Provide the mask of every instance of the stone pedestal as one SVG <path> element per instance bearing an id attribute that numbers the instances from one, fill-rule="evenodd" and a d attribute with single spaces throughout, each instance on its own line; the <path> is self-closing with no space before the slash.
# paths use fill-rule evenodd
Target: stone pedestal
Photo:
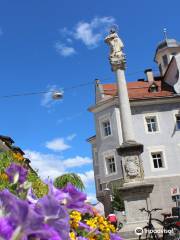
<path id="1" fill-rule="evenodd" d="M 120 233 L 123 239 L 137 239 L 138 237 L 135 232 L 135 228 L 139 227 L 143 228 L 146 224 L 147 220 L 147 214 L 139 210 L 140 208 L 151 209 L 150 202 L 150 194 L 153 189 L 153 184 L 149 184 L 144 181 L 144 177 L 143 162 L 141 156 L 142 151 L 143 153 L 143 145 L 134 141 L 124 141 L 121 146 L 117 150 L 118 154 L 122 157 L 122 165 L 124 177 L 124 182 L 123 187 L 119 187 L 119 191 L 124 201 L 126 214 L 126 218 L 127 222 L 126 223 L 121 230 Z"/>
<path id="2" fill-rule="evenodd" d="M 121 146 L 117 149 L 118 154 L 122 157 L 122 165 L 124 177 L 124 182 L 127 183 L 132 183 L 142 181 L 144 177 L 143 163 L 141 158 L 141 154 L 143 151 L 143 145 L 134 141 L 126 141 L 128 142 L 123 142 Z"/>
<path id="3" fill-rule="evenodd" d="M 151 209 L 150 202 L 150 196 L 149 196 L 152 191 L 153 187 L 153 184 L 147 184 L 146 182 L 142 181 L 142 182 L 130 183 L 126 183 L 123 187 L 119 188 L 119 191 L 122 196 L 124 200 L 125 207 L 126 213 L 126 218 L 127 222 L 126 223 L 120 231 L 120 234 L 123 239 L 137 239 L 138 236 L 136 235 L 135 230 L 138 227 L 142 228 L 146 225 L 147 221 L 147 214 L 144 212 L 142 212 L 138 209 L 143 208 L 147 209 L 147 208 Z"/>
<path id="4" fill-rule="evenodd" d="M 146 208 L 144 209 L 151 208 L 150 203 L 149 196 L 152 191 L 153 187 L 153 184 L 147 184 L 147 183 L 143 181 L 144 182 L 139 182 L 127 184 L 124 184 L 124 186 L 120 188 L 119 189 L 120 193 L 124 200 L 126 212 L 127 224 L 133 224 L 139 222 L 145 221 L 146 219 L 146 214 L 143 212 L 139 211 L 140 208 Z"/>
<path id="5" fill-rule="evenodd" d="M 153 189 L 153 184 L 147 183 L 144 181 L 144 177 L 143 164 L 141 157 L 141 153 L 143 152 L 143 145 L 134 141 L 129 141 L 123 143 L 117 150 L 119 154 L 122 158 L 122 164 L 124 176 L 124 182 L 123 187 L 119 187 L 119 191 L 124 201 L 126 214 L 127 223 L 121 230 L 121 236 L 125 239 L 130 239 L 137 238 L 137 235 L 135 233 L 135 229 L 138 227 L 145 227 L 147 220 L 147 214 L 139 210 L 140 208 L 151 209 L 150 198 L 150 194 Z"/>

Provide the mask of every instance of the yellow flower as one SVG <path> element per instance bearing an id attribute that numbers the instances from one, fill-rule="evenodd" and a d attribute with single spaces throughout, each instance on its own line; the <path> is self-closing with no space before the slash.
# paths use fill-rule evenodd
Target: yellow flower
<path id="1" fill-rule="evenodd" d="M 74 232 L 70 232 L 69 235 L 71 240 L 76 240 L 76 237 Z"/>
<path id="2" fill-rule="evenodd" d="M 24 159 L 24 157 L 19 153 L 13 153 L 13 157 L 17 160 L 19 161 L 23 161 Z"/>
<path id="3" fill-rule="evenodd" d="M 86 224 L 89 226 L 93 228 L 96 228 L 97 226 L 97 218 L 93 218 L 86 220 Z"/>
<path id="4" fill-rule="evenodd" d="M 5 173 L 1 173 L 0 175 L 0 179 L 4 181 L 8 181 L 8 179 L 9 179 L 7 174 Z"/>
<path id="5" fill-rule="evenodd" d="M 72 228 L 77 228 L 79 225 L 80 220 L 81 222 L 82 217 L 80 212 L 76 211 L 72 211 L 70 214 L 70 224 Z"/>
<path id="6" fill-rule="evenodd" d="M 104 221 L 104 219 L 101 215 L 98 219 L 99 224 L 100 223 L 103 223 Z"/>

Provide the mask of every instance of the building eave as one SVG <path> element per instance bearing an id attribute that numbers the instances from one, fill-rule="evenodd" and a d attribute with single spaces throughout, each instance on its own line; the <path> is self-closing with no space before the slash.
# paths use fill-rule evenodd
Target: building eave
<path id="1" fill-rule="evenodd" d="M 5 142 L 7 142 L 7 141 L 11 143 L 12 145 L 14 142 L 14 141 L 11 137 L 2 135 L 0 135 L 0 139 Z"/>
<path id="2" fill-rule="evenodd" d="M 135 106 L 153 105 L 170 103 L 178 102 L 176 101 L 180 102 L 180 95 L 178 94 L 173 94 L 170 96 L 162 96 L 148 98 L 150 97 L 145 97 L 140 99 L 136 98 L 131 98 L 130 100 L 130 104 L 132 107 Z M 118 101 L 118 97 L 116 96 L 106 100 L 88 108 L 89 111 L 95 113 L 102 111 L 108 108 L 109 107 L 113 106 L 117 106 L 117 108 L 119 104 Z"/>
<path id="3" fill-rule="evenodd" d="M 96 142 L 96 135 L 93 136 L 88 138 L 86 141 L 92 144 L 95 144 Z"/>

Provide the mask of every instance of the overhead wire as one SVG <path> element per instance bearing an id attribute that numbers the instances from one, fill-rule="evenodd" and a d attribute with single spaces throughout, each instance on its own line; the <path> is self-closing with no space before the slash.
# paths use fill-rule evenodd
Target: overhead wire
<path id="1" fill-rule="evenodd" d="M 59 90 L 60 89 L 55 89 L 53 90 L 44 91 L 34 92 L 27 92 L 14 94 L 8 95 L 0 96 L 0 98 L 6 98 L 17 97 L 28 96 L 35 95 L 39 95 L 49 93 L 53 93 Z M 71 86 L 73 87 L 61 88 L 60 92 L 61 91 L 66 91 L 82 87 L 92 84 L 94 84 L 94 81 L 90 81 L 92 82 L 89 82 L 82 84 Z"/>
<path id="2" fill-rule="evenodd" d="M 43 91 L 32 92 L 28 92 L 13 94 L 0 96 L 0 99 L 5 98 L 21 97 L 26 96 L 40 95 L 43 94 L 52 93 L 52 94 L 57 91 L 64 92 L 64 91 L 68 91 L 79 88 L 94 84 L 94 80 L 92 81 L 90 81 L 85 83 L 79 84 L 72 86 L 64 88 L 51 90 Z M 138 73 L 144 72 L 144 70 L 138 70 L 140 71 L 133 72 L 125 75 L 129 76 L 134 75 Z M 102 80 L 109 79 L 111 78 L 101 78 Z M 157 71 L 159 70 L 153 69 L 153 71 Z"/>

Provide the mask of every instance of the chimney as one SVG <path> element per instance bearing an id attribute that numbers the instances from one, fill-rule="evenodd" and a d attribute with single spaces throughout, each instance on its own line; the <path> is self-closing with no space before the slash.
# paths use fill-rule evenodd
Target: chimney
<path id="1" fill-rule="evenodd" d="M 153 69 L 147 69 L 143 72 L 146 74 L 147 81 L 150 83 L 148 84 L 152 84 L 154 81 L 154 76 L 152 70 Z"/>
<path id="2" fill-rule="evenodd" d="M 104 98 L 104 94 L 103 87 L 99 79 L 95 79 L 95 102 L 97 103 Z"/>

